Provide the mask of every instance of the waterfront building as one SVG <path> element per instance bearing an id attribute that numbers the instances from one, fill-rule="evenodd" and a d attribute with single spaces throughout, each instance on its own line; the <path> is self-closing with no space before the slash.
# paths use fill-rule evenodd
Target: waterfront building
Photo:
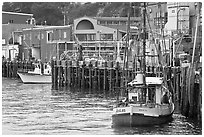
<path id="1" fill-rule="evenodd" d="M 14 37 L 14 33 L 16 30 L 16 33 L 22 31 L 23 28 L 31 28 L 35 26 L 35 19 L 33 18 L 33 14 L 20 13 L 10 12 L 6 12 L 2 11 L 2 57 L 4 57 L 6 59 L 12 60 L 17 57 L 19 57 L 19 51 L 21 44 L 21 42 L 19 46 L 19 41 L 18 43 L 20 37 L 19 36 L 17 41 L 17 36 L 15 40 Z"/>
<path id="2" fill-rule="evenodd" d="M 21 13 L 12 12 L 8 12 L 2 11 L 2 24 L 11 24 L 9 23 L 16 24 L 35 24 L 35 19 L 33 18 L 33 14 Z"/>
<path id="3" fill-rule="evenodd" d="M 68 50 L 72 50 L 73 48 L 72 33 L 72 29 L 71 25 L 67 25 L 69 26 L 38 26 L 34 28 L 23 29 L 22 33 L 23 35 L 22 46 L 23 44 L 23 51 L 22 55 L 23 59 L 41 59 L 41 61 L 46 62 L 50 61 L 53 58 L 55 58 L 59 59 L 61 54 L 65 51 Z"/>
<path id="4" fill-rule="evenodd" d="M 196 21 L 198 15 L 200 15 L 200 20 L 198 26 L 198 34 L 196 48 L 196 53 L 200 54 L 198 53 L 201 48 L 202 36 L 202 24 L 200 23 L 202 19 L 201 11 L 202 9 L 202 4 L 198 2 L 160 2 L 154 3 L 148 3 L 147 11 L 147 15 L 148 23 L 147 27 L 150 31 L 149 32 L 150 39 L 148 39 L 152 45 L 152 46 L 149 47 L 154 47 L 156 44 L 156 47 L 161 49 L 161 53 L 163 54 L 165 59 L 164 59 L 167 63 L 169 65 L 168 59 L 170 61 L 174 58 L 179 57 L 179 53 L 180 54 L 186 53 L 192 55 L 193 50 L 193 43 L 195 35 Z M 162 35 L 162 30 L 164 30 L 163 34 Z"/>
<path id="5" fill-rule="evenodd" d="M 125 39 L 127 32 L 128 17 L 82 17 L 81 18 L 75 19 L 74 22 L 74 28 L 73 26 L 74 35 L 80 44 L 81 46 L 82 44 L 84 56 L 91 56 L 102 57 L 102 59 L 107 60 L 112 60 L 116 58 L 116 56 L 118 49 L 123 50 L 125 46 Z M 139 36 L 139 32 L 138 30 L 140 26 L 140 18 L 136 17 L 131 17 L 130 20 L 130 28 L 133 28 L 129 31 L 131 32 L 130 39 L 135 39 Z"/>

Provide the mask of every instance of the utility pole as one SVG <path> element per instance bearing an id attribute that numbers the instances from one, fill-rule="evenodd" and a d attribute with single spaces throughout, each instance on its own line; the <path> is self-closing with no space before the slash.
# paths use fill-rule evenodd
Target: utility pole
<path id="1" fill-rule="evenodd" d="M 146 16 L 145 18 L 146 14 L 146 2 L 144 2 L 143 17 L 143 57 L 144 55 L 143 60 L 143 84 L 146 85 L 146 78 L 145 80 L 146 73 L 145 68 L 146 70 L 146 61 L 145 63 L 146 59 Z"/>

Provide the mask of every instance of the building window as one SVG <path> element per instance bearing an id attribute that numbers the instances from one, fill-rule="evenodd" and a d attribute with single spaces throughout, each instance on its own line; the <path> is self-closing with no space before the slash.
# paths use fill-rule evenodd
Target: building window
<path id="1" fill-rule="evenodd" d="M 59 32 L 59 37 L 61 40 L 62 36 L 62 30 L 57 31 Z"/>
<path id="2" fill-rule="evenodd" d="M 113 34 L 101 34 L 100 36 L 100 40 L 108 41 L 112 41 L 113 39 Z"/>
<path id="3" fill-rule="evenodd" d="M 101 25 L 100 21 L 97 21 L 98 26 L 100 23 Z"/>
<path id="4" fill-rule="evenodd" d="M 51 42 L 52 41 L 52 37 L 53 31 L 47 31 L 47 42 Z"/>
<path id="5" fill-rule="evenodd" d="M 87 41 L 95 41 L 96 39 L 96 35 L 94 34 L 88 34 L 87 37 Z"/>
<path id="6" fill-rule="evenodd" d="M 99 24 L 104 25 L 107 23 L 104 21 L 100 21 Z"/>
<path id="7" fill-rule="evenodd" d="M 44 34 L 41 34 L 41 39 L 44 39 Z"/>
<path id="8" fill-rule="evenodd" d="M 112 21 L 107 21 L 107 25 L 112 25 Z"/>
<path id="9" fill-rule="evenodd" d="M 9 23 L 13 23 L 13 20 L 9 20 Z"/>
<path id="10" fill-rule="evenodd" d="M 79 41 L 87 41 L 87 37 L 86 34 L 78 34 L 76 35 Z"/>
<path id="11" fill-rule="evenodd" d="M 64 38 L 67 38 L 67 34 L 68 33 L 64 32 Z"/>
<path id="12" fill-rule="evenodd" d="M 164 26 L 166 22 L 165 23 L 165 18 L 163 17 L 159 18 L 159 17 L 155 18 L 154 19 L 154 25 L 156 26 L 160 26 L 160 25 L 162 21 L 162 25 L 164 28 Z"/>
<path id="13" fill-rule="evenodd" d="M 95 41 L 96 39 L 96 35 L 94 34 L 78 34 L 76 35 L 79 41 Z"/>
<path id="14" fill-rule="evenodd" d="M 114 26 L 115 25 L 118 25 L 119 23 L 119 21 L 113 21 Z"/>
<path id="15" fill-rule="evenodd" d="M 120 25 L 126 25 L 127 22 L 125 21 L 120 21 Z"/>
<path id="16" fill-rule="evenodd" d="M 39 39 L 40 35 L 39 37 L 39 34 L 37 34 L 33 37 L 35 37 L 35 39 Z"/>

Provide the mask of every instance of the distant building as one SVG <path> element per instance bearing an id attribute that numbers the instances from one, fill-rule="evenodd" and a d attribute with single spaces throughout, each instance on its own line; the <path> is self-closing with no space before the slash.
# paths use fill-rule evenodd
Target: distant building
<path id="1" fill-rule="evenodd" d="M 7 59 L 12 60 L 15 58 L 19 58 L 19 52 L 21 52 L 21 50 L 19 50 L 22 43 L 18 43 L 18 45 L 15 38 L 14 39 L 15 33 L 13 32 L 22 32 L 22 29 L 29 28 L 31 28 L 35 26 L 35 19 L 33 18 L 33 14 L 19 13 L 12 12 L 8 12 L 2 11 L 2 56 L 6 58 Z M 20 33 L 17 34 L 21 35 Z M 19 37 L 21 37 L 20 35 Z"/>
<path id="2" fill-rule="evenodd" d="M 10 24 L 8 23 L 17 24 L 35 24 L 35 19 L 33 18 L 33 14 L 20 13 L 12 12 L 8 12 L 2 11 L 2 24 Z"/>
<path id="3" fill-rule="evenodd" d="M 115 54 L 117 50 L 117 48 L 124 49 L 125 45 L 125 43 L 124 38 L 127 33 L 127 26 L 128 18 L 126 17 L 83 17 L 74 20 L 74 26 L 73 28 L 74 34 L 77 38 L 77 39 L 82 46 L 83 47 L 83 51 L 87 53 L 83 55 L 86 56 L 92 55 L 101 56 L 107 60 L 112 59 L 116 56 Z M 138 29 L 140 25 L 140 18 L 132 17 L 130 19 L 130 26 Z M 135 38 L 139 35 L 137 30 L 132 29 L 131 32 L 131 38 Z"/>
<path id="4" fill-rule="evenodd" d="M 199 23 L 198 24 L 198 32 L 196 51 L 201 51 L 202 35 L 202 3 L 200 2 L 149 2 L 147 8 L 147 25 L 149 36 L 150 36 L 148 40 L 149 40 L 152 45 L 151 47 L 155 47 L 155 44 L 158 49 L 161 49 L 161 52 L 164 53 L 166 60 L 170 60 L 178 55 L 183 53 L 184 52 L 189 54 L 192 55 L 193 43 L 195 35 L 196 23 L 198 15 L 200 15 Z M 164 34 L 160 33 L 163 28 L 164 30 Z M 182 35 L 183 37 L 181 42 L 180 44 L 180 39 Z M 171 54 L 175 52 L 175 55 Z M 155 51 L 155 53 L 159 53 L 157 52 Z M 165 45 L 164 43 L 165 40 Z M 200 52 L 195 52 L 198 53 Z M 165 53 L 170 53 L 168 54 Z M 171 58 L 169 59 L 166 58 Z"/>
<path id="5" fill-rule="evenodd" d="M 178 2 L 168 2 L 167 6 L 168 14 L 168 21 L 165 27 L 169 33 L 170 35 L 172 32 L 176 34 L 178 33 L 189 34 L 190 26 L 189 22 L 190 16 L 189 3 L 185 2 L 186 3 L 182 2 L 184 3 Z"/>
<path id="6" fill-rule="evenodd" d="M 2 56 L 3 56 L 7 59 L 12 60 L 17 57 L 20 55 L 18 53 L 20 52 L 19 48 L 22 44 L 22 42 L 19 42 L 19 38 L 23 37 L 22 36 L 22 34 L 18 36 L 18 41 L 16 36 L 15 38 L 15 32 L 22 32 L 22 30 L 26 28 L 30 28 L 34 27 L 34 25 L 28 24 L 2 24 Z"/>
<path id="7" fill-rule="evenodd" d="M 146 20 L 147 18 L 147 24 L 146 22 L 148 30 L 150 30 L 151 29 L 156 35 L 156 33 L 160 33 L 161 32 L 161 28 L 165 28 L 164 27 L 168 20 L 167 17 L 168 17 L 167 6 L 167 2 L 149 2 L 147 8 L 147 15 Z"/>
<path id="8" fill-rule="evenodd" d="M 23 29 L 22 33 L 23 35 L 23 42 L 22 40 L 23 46 L 23 50 L 22 55 L 23 59 L 41 59 L 41 61 L 45 62 L 52 61 L 50 60 L 54 57 L 59 59 L 60 56 L 64 51 L 73 49 L 72 32 L 72 28 L 69 24 L 69 26 L 39 26 L 36 28 Z"/>

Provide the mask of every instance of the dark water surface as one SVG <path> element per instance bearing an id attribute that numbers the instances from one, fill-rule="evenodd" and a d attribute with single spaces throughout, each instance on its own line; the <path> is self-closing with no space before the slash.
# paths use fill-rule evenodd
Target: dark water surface
<path id="1" fill-rule="evenodd" d="M 174 114 L 173 117 L 174 118 L 172 122 L 163 125 L 151 127 L 132 127 L 134 128 L 127 127 L 113 128 L 111 121 L 112 108 L 115 100 L 108 97 L 103 97 L 103 95 L 93 94 L 84 93 L 83 91 L 71 90 L 51 91 L 51 84 L 24 84 L 20 83 L 20 80 L 15 80 L 4 78 L 2 80 L 2 135 L 25 135 L 29 134 L 66 135 L 127 135 L 142 134 L 149 135 L 162 134 L 166 135 L 170 134 L 181 135 L 193 135 L 202 134 L 202 129 L 198 122 L 191 121 L 187 119 L 179 114 Z"/>

